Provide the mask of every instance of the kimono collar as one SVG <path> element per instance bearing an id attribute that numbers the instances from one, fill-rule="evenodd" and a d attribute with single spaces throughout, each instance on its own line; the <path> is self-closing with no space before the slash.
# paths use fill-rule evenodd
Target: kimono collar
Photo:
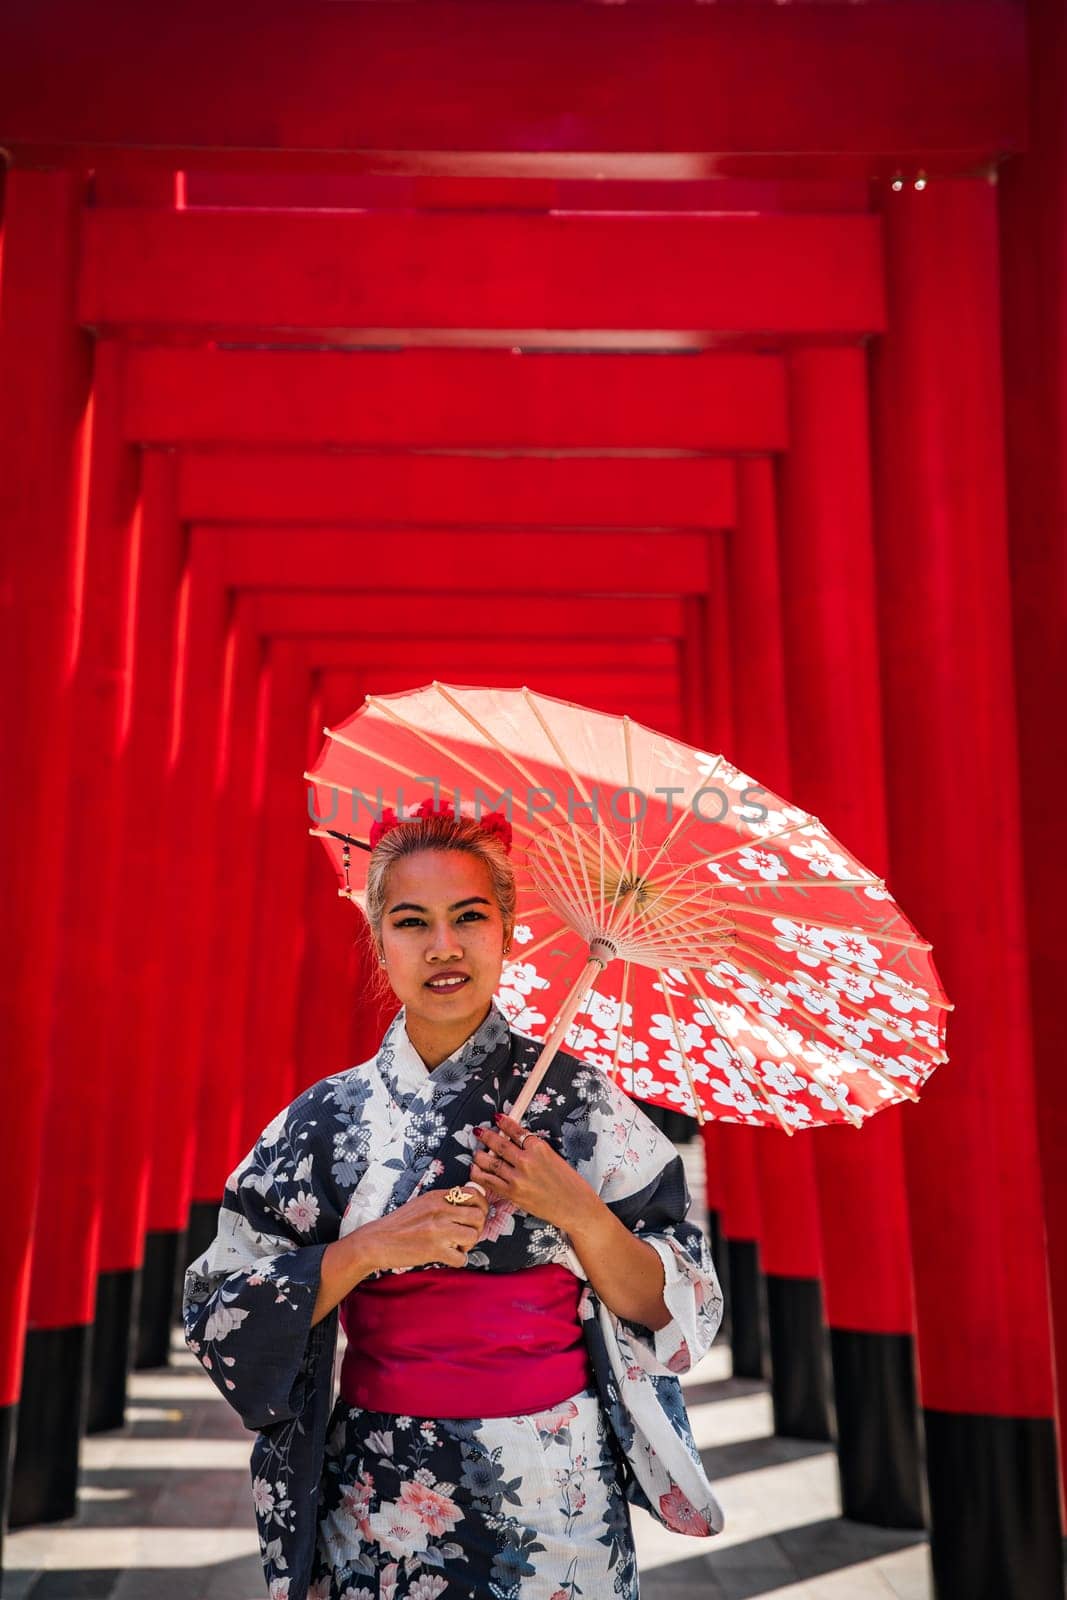
<path id="1" fill-rule="evenodd" d="M 485 1018 L 475 1031 L 432 1071 L 426 1065 L 410 1040 L 406 1026 L 406 1008 L 402 1007 L 387 1029 L 378 1053 L 378 1066 L 399 1103 L 404 1104 L 417 1094 L 428 1091 L 435 1096 L 444 1088 L 455 1088 L 462 1084 L 471 1072 L 504 1046 L 510 1047 L 510 1026 L 494 997 Z"/>

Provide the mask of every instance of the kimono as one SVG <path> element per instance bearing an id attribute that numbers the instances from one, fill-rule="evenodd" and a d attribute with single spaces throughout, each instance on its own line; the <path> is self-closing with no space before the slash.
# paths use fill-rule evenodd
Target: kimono
<path id="1" fill-rule="evenodd" d="M 345 1430 L 362 1420 L 333 1401 L 338 1308 L 311 1328 L 323 1253 L 331 1242 L 430 1188 L 464 1183 L 479 1145 L 473 1130 L 512 1108 L 542 1047 L 513 1028 L 494 999 L 480 1027 L 446 1060 L 429 1072 L 407 1035 L 403 1008 L 391 1022 L 375 1058 L 315 1083 L 273 1118 L 226 1182 L 215 1241 L 186 1271 L 182 1309 L 186 1343 L 255 1438 L 251 1455 L 251 1488 L 270 1600 L 313 1600 L 343 1594 L 434 1600 L 476 1591 L 443 1575 L 462 1569 L 466 1551 L 493 1545 L 490 1592 L 502 1600 L 598 1592 L 580 1584 L 540 1586 L 545 1550 L 567 1522 L 566 1471 L 554 1473 L 561 1498 L 545 1537 L 507 1522 L 527 1470 L 544 1472 L 564 1444 L 602 1494 L 604 1565 L 617 1595 L 637 1595 L 628 1513 L 621 1517 L 618 1491 L 677 1531 L 703 1536 L 720 1532 L 725 1522 L 693 1440 L 677 1377 L 706 1354 L 722 1321 L 723 1298 L 703 1233 L 688 1217 L 690 1198 L 680 1157 L 671 1142 L 604 1072 L 560 1051 L 523 1119 L 582 1175 L 621 1221 L 654 1248 L 663 1262 L 669 1322 L 658 1331 L 616 1316 L 597 1297 L 564 1231 L 505 1202 L 495 1202 L 462 1271 L 510 1273 L 543 1263 L 562 1263 L 582 1281 L 578 1310 L 596 1386 L 507 1436 L 510 1460 L 494 1440 L 497 1418 L 429 1425 L 367 1413 L 361 1440 L 381 1470 L 395 1472 L 394 1520 L 402 1531 L 382 1532 L 366 1477 L 345 1485 Z M 324 1561 L 348 1561 L 351 1585 L 331 1588 Z M 348 1519 L 350 1549 L 337 1551 L 339 1506 Z"/>

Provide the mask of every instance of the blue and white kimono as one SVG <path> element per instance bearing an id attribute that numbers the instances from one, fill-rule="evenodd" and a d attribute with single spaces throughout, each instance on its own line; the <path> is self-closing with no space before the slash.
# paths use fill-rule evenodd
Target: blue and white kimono
<path id="1" fill-rule="evenodd" d="M 687 1217 L 690 1201 L 681 1160 L 666 1135 L 603 1072 L 561 1052 L 551 1065 L 523 1121 L 546 1137 L 624 1223 L 654 1247 L 664 1263 L 668 1324 L 657 1331 L 615 1316 L 597 1297 L 563 1231 L 497 1201 L 463 1271 L 510 1272 L 545 1263 L 562 1263 L 584 1282 L 578 1306 L 596 1387 L 539 1417 L 426 1424 L 333 1404 L 337 1310 L 310 1327 L 327 1244 L 427 1189 L 465 1182 L 477 1148 L 474 1129 L 511 1110 L 542 1046 L 511 1028 L 495 1001 L 476 1032 L 431 1073 L 407 1036 L 403 1009 L 391 1022 L 375 1058 L 314 1084 L 274 1118 L 227 1181 L 213 1245 L 186 1272 L 183 1312 L 187 1344 L 255 1437 L 250 1466 L 265 1575 L 271 1600 L 316 1600 L 491 1595 L 504 1599 L 638 1594 L 627 1502 L 642 1505 L 673 1529 L 700 1536 L 721 1532 L 724 1516 L 701 1466 L 676 1376 L 704 1357 L 722 1321 L 723 1297 L 703 1234 Z M 523 1516 L 537 1471 L 539 1504 L 551 1482 L 559 1491 L 538 1528 Z M 599 1569 L 581 1551 L 591 1532 Z M 571 1565 L 557 1568 L 571 1536 Z"/>

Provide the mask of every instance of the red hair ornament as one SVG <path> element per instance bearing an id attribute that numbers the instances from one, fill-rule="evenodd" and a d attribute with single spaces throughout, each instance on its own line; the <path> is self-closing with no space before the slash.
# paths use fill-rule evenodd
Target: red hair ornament
<path id="1" fill-rule="evenodd" d="M 401 815 L 391 808 L 383 806 L 380 818 L 373 822 L 369 831 L 369 845 L 372 850 L 385 835 L 405 823 L 418 821 L 437 815 L 456 819 L 464 817 L 475 822 L 487 833 L 500 839 L 506 852 L 510 853 L 513 834 L 512 826 L 504 813 L 499 811 L 490 812 L 478 817 L 462 808 L 458 811 L 446 802 L 429 796 Z"/>

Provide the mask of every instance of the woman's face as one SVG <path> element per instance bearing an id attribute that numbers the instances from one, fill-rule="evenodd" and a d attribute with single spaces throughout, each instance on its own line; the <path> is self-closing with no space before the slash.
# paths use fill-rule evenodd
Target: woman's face
<path id="1" fill-rule="evenodd" d="M 424 1037 L 440 1029 L 441 1039 L 461 1041 L 483 1021 L 501 976 L 505 929 L 486 863 L 466 850 L 429 850 L 397 859 L 388 871 L 380 937 L 389 983 L 406 1010 L 406 1018 Z"/>

